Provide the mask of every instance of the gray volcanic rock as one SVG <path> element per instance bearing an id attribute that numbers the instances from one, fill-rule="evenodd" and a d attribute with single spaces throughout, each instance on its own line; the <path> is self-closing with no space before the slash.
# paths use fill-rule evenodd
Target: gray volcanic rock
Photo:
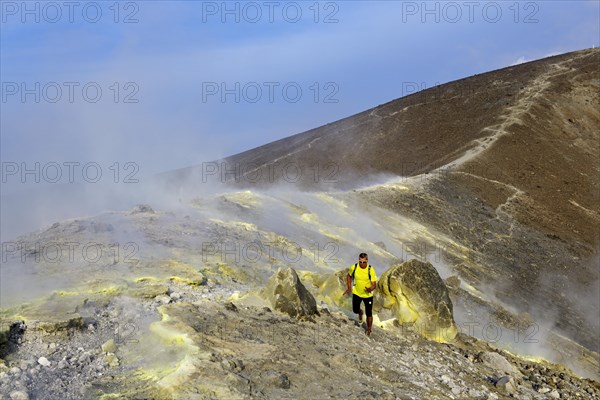
<path id="1" fill-rule="evenodd" d="M 262 292 L 263 296 L 270 302 L 274 309 L 286 313 L 292 317 L 304 317 L 314 315 L 318 313 L 315 299 L 312 295 L 305 287 L 300 280 L 294 268 L 280 269 L 270 278 L 266 287 Z"/>
<path id="2" fill-rule="evenodd" d="M 457 333 L 457 329 L 454 322 L 452 310 L 452 304 L 445 284 L 431 263 L 426 263 L 413 259 L 399 265 L 395 265 L 382 275 L 378 284 L 378 289 L 375 293 L 374 311 L 378 313 L 382 308 L 391 309 L 401 323 L 415 323 L 417 330 L 427 337 L 442 341 L 453 340 Z"/>
<path id="3" fill-rule="evenodd" d="M 496 381 L 495 386 L 500 389 L 500 393 L 510 394 L 508 395 L 513 394 L 517 392 L 517 389 L 513 378 L 509 376 L 502 376 L 501 378 Z"/>
<path id="4" fill-rule="evenodd" d="M 137 204 L 130 212 L 131 215 L 147 213 L 148 214 L 156 214 L 156 212 L 149 205 L 145 204 Z"/>
<path id="5" fill-rule="evenodd" d="M 506 360 L 503 356 L 498 353 L 494 352 L 482 352 L 477 355 L 477 360 L 488 366 L 493 369 L 501 373 L 515 374 L 516 370 L 512 364 Z"/>

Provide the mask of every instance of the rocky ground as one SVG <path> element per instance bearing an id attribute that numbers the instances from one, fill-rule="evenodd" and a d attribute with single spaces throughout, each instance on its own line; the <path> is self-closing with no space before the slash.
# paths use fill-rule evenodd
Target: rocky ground
<path id="1" fill-rule="evenodd" d="M 6 399 L 202 399 L 287 398 L 292 399 L 363 398 L 416 399 L 503 399 L 600 398 L 600 385 L 596 382 L 578 378 L 562 367 L 544 362 L 527 361 L 496 349 L 477 339 L 461 334 L 451 343 L 444 344 L 428 340 L 413 331 L 408 325 L 388 324 L 385 329 L 376 326 L 370 338 L 365 335 L 365 328 L 343 310 L 337 311 L 322 302 L 316 315 L 293 318 L 251 297 L 240 296 L 235 284 L 210 280 L 199 286 L 172 282 L 167 292 L 152 298 L 121 296 L 84 301 L 76 311 L 84 319 L 78 324 L 16 324 L 12 326 L 0 377 L 0 391 Z"/>
<path id="2" fill-rule="evenodd" d="M 459 399 L 482 398 L 598 398 L 598 382 L 579 378 L 563 366 L 519 358 L 462 332 L 447 344 L 429 340 L 414 325 L 375 318 L 376 325 L 369 339 L 349 311 L 348 298 L 341 298 L 345 260 L 333 262 L 323 245 L 320 256 L 308 240 L 324 236 L 339 252 L 334 255 L 353 254 L 356 245 L 369 248 L 381 280 L 388 265 L 401 261 L 402 243 L 454 243 L 439 233 L 384 209 L 349 215 L 348 210 L 362 209 L 354 197 L 291 193 L 287 196 L 239 191 L 210 199 L 196 199 L 189 208 L 175 212 L 158 211 L 144 205 L 123 213 L 111 213 L 87 219 L 60 222 L 19 239 L 2 272 L 11 278 L 9 304 L 0 309 L 0 393 L 7 399 L 134 399 L 341 398 Z M 477 308 L 482 315 L 492 315 L 510 328 L 522 317 L 477 294 L 477 289 L 451 275 L 443 285 L 438 273 L 460 263 L 460 252 L 450 251 L 450 259 L 429 268 L 437 283 L 423 282 L 420 288 L 450 288 L 447 295 L 422 297 L 447 301 L 449 295 L 461 309 Z M 315 299 L 320 313 L 296 319 L 275 309 L 277 286 L 267 281 L 276 271 L 291 264 L 298 270 L 298 276 Z M 202 243 L 239 247 L 269 243 L 273 252 L 228 259 L 221 252 L 203 249 Z M 46 249 L 59 243 L 80 243 L 72 257 L 58 263 L 48 259 Z M 87 262 L 78 249 L 87 242 L 111 250 L 94 263 Z M 553 343 L 564 350 L 564 356 L 576 359 L 581 350 L 564 339 Z M 136 244 L 136 252 L 115 253 L 112 243 L 124 241 Z M 301 246 L 303 255 L 292 263 L 284 250 Z M 356 234 L 352 226 L 362 226 L 368 230 Z M 590 354 L 590 365 L 597 365 L 597 355 Z"/>

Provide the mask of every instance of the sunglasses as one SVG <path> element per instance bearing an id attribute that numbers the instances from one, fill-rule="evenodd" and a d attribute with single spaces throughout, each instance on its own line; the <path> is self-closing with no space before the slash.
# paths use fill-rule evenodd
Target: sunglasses
<path id="1" fill-rule="evenodd" d="M 367 264 L 367 261 L 359 261 L 359 264 Z"/>

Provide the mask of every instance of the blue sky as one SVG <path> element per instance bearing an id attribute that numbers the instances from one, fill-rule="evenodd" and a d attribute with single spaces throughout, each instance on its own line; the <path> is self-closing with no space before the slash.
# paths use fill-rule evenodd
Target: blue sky
<path id="1" fill-rule="evenodd" d="M 2 1 L 1 50 L 1 162 L 32 163 L 97 162 L 106 171 L 113 163 L 135 162 L 142 177 L 230 155 L 340 119 L 407 94 L 407 88 L 427 87 L 554 54 L 598 46 L 600 17 L 599 1 L 402 2 L 398 1 L 282 2 L 204 2 L 198 1 L 74 2 L 71 10 L 61 2 L 22 2 Z M 223 98 L 222 89 L 231 90 Z"/>

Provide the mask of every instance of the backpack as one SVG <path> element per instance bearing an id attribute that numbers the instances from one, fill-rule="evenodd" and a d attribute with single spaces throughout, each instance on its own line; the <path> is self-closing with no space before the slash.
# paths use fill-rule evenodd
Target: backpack
<path id="1" fill-rule="evenodd" d="M 354 286 L 355 278 L 355 272 L 358 266 L 358 263 L 355 263 L 353 271 L 351 276 L 352 278 L 353 284 Z M 371 269 L 371 265 L 369 263 L 368 266 L 368 276 L 370 283 L 371 281 L 371 272 L 370 274 Z"/>

